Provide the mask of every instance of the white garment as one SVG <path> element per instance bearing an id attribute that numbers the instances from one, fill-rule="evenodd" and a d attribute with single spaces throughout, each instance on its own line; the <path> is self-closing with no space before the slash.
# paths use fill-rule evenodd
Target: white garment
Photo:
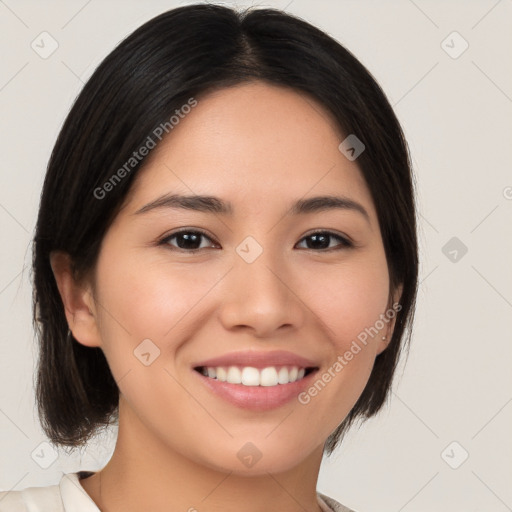
<path id="1" fill-rule="evenodd" d="M 23 490 L 0 492 L 0 512 L 101 512 L 95 503 L 82 486 L 79 480 L 81 472 L 64 474 L 58 484 L 44 487 L 30 487 Z M 328 497 L 317 492 L 319 504 L 323 512 L 354 512 Z"/>

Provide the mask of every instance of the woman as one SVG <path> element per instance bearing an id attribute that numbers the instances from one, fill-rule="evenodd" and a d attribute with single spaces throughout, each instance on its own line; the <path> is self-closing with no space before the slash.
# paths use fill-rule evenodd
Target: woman
<path id="1" fill-rule="evenodd" d="M 51 510 L 73 511 L 210 510 L 348 511 L 347 507 L 315 491 L 322 455 L 331 453 L 353 421 L 371 417 L 381 409 L 389 393 L 394 370 L 413 317 L 418 268 L 413 177 L 404 135 L 387 99 L 368 71 L 339 43 L 306 22 L 278 10 L 252 9 L 239 13 L 226 7 L 204 4 L 176 8 L 154 18 L 135 31 L 107 56 L 81 91 L 62 128 L 47 168 L 34 241 L 34 320 L 40 344 L 36 390 L 41 424 L 52 444 L 73 447 L 84 446 L 97 430 L 114 423 L 120 427 L 114 453 L 102 471 L 65 474 L 58 485 L 0 494 L 0 511 Z"/>

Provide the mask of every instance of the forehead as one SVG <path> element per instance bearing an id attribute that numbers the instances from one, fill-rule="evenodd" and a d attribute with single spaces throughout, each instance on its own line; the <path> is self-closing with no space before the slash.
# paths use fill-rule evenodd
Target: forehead
<path id="1" fill-rule="evenodd" d="M 196 106 L 180 120 L 151 153 L 149 159 L 132 186 L 128 203 L 129 212 L 133 212 L 158 195 L 170 193 L 213 195 L 224 198 L 233 204 L 235 212 L 252 213 L 264 208 L 280 210 L 287 203 L 312 195 L 341 194 L 363 203 L 371 216 L 375 216 L 371 196 L 356 161 L 350 161 L 339 151 L 338 146 L 345 137 L 330 114 L 314 99 L 293 89 L 256 82 L 222 89 L 198 98 Z"/>

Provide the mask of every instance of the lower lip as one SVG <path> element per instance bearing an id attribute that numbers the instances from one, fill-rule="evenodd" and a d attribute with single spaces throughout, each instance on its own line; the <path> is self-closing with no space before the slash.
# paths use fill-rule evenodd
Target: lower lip
<path id="1" fill-rule="evenodd" d="M 247 386 L 240 384 L 233 384 L 208 377 L 194 370 L 193 371 L 211 391 L 232 404 L 238 407 L 254 411 L 265 411 L 277 408 L 289 402 L 295 398 L 310 385 L 311 380 L 318 370 L 313 371 L 303 378 L 301 380 L 286 384 L 279 384 L 275 386 Z"/>

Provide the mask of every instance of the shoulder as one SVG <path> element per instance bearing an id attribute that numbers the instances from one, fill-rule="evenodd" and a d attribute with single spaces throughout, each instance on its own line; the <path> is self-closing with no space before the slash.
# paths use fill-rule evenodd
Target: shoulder
<path id="1" fill-rule="evenodd" d="M 61 498 L 59 484 L 43 487 L 31 487 L 21 490 L 0 492 L 0 512 L 44 512 L 48 511 L 57 512 L 64 512 L 64 510 Z"/>
<path id="2" fill-rule="evenodd" d="M 316 492 L 319 499 L 320 504 L 324 512 L 357 512 L 353 510 L 346 507 L 335 500 L 321 493 Z"/>
<path id="3" fill-rule="evenodd" d="M 72 510 L 76 512 L 97 512 L 99 510 L 80 484 L 79 479 L 90 472 L 79 472 L 64 474 L 58 484 L 42 487 L 29 487 L 22 490 L 13 490 L 0 492 L 0 512 L 68 512 Z"/>

